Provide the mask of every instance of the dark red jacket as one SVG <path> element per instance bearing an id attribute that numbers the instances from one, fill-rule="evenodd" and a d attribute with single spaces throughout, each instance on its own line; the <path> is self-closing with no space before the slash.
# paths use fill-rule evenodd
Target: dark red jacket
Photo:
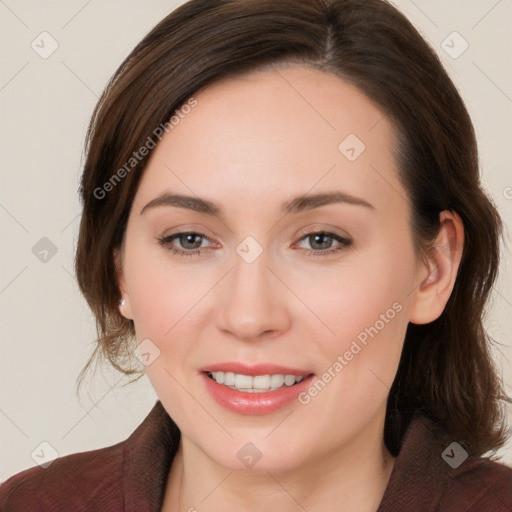
<path id="1" fill-rule="evenodd" d="M 11 477 L 0 485 L 0 512 L 80 512 L 91 511 L 114 512 L 159 512 L 170 466 L 179 443 L 180 432 L 158 400 L 150 413 L 128 439 L 110 447 L 68 455 L 56 459 L 45 469 L 38 466 L 23 471 Z M 406 433 L 378 512 L 512 512 L 512 468 L 483 458 L 469 457 L 456 468 L 451 468 L 460 462 L 457 447 L 447 450 L 453 440 L 427 418 L 414 419 Z"/>

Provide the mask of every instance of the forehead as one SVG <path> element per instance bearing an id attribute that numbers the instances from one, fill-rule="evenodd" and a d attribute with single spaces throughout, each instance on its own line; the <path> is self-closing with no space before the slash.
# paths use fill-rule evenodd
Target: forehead
<path id="1" fill-rule="evenodd" d="M 318 192 L 341 187 L 350 194 L 373 198 L 377 204 L 396 199 L 397 191 L 401 186 L 398 181 L 393 153 L 395 135 L 391 124 L 381 110 L 358 89 L 332 74 L 298 65 L 291 65 L 256 71 L 217 82 L 192 95 L 198 104 L 181 115 L 178 123 L 168 132 L 153 151 L 144 173 L 135 201 L 139 203 L 153 199 L 155 194 L 164 191 L 192 194 L 229 204 L 241 197 L 246 201 L 260 202 L 264 194 L 266 204 L 281 203 L 289 197 L 307 193 L 310 189 Z"/>

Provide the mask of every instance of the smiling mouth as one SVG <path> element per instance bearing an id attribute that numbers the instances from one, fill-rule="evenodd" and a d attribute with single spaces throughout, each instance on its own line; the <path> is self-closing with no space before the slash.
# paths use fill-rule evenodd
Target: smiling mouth
<path id="1" fill-rule="evenodd" d="M 229 372 L 218 371 L 214 372 L 206 371 L 206 375 L 217 383 L 222 385 L 232 390 L 251 393 L 262 393 L 274 391 L 287 387 L 291 387 L 299 383 L 306 378 L 314 374 L 304 375 L 282 374 L 267 374 L 254 376 Z"/>

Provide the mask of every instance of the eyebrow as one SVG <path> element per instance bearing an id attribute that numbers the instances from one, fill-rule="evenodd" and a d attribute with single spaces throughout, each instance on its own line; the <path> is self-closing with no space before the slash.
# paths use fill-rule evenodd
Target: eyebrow
<path id="1" fill-rule="evenodd" d="M 337 203 L 344 203 L 352 205 L 362 206 L 371 209 L 376 209 L 373 205 L 363 199 L 341 191 L 335 191 L 327 193 L 319 193 L 311 195 L 306 194 L 294 198 L 284 203 L 281 208 L 282 213 L 287 214 L 292 214 L 317 208 L 326 205 Z M 141 210 L 140 215 L 149 209 L 164 206 L 171 206 L 182 208 L 209 215 L 216 216 L 222 213 L 221 207 L 212 201 L 197 197 L 178 194 L 174 194 L 166 192 L 147 203 Z"/>

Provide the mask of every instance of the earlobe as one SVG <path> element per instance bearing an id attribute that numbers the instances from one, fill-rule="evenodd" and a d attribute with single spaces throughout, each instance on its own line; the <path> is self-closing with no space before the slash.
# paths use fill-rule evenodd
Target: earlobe
<path id="1" fill-rule="evenodd" d="M 126 285 L 126 282 L 123 270 L 122 260 L 121 253 L 119 249 L 114 249 L 114 254 L 113 254 L 116 273 L 116 279 L 121 297 L 118 307 L 121 315 L 127 319 L 133 320 L 133 316 Z"/>
<path id="2" fill-rule="evenodd" d="M 462 255 L 464 236 L 464 230 L 462 220 L 457 213 L 444 210 L 440 215 L 440 230 L 429 252 L 427 260 L 422 267 L 421 281 L 415 291 L 410 311 L 410 322 L 417 324 L 425 324 L 436 320 L 442 313 L 448 301 L 454 287 Z"/>

